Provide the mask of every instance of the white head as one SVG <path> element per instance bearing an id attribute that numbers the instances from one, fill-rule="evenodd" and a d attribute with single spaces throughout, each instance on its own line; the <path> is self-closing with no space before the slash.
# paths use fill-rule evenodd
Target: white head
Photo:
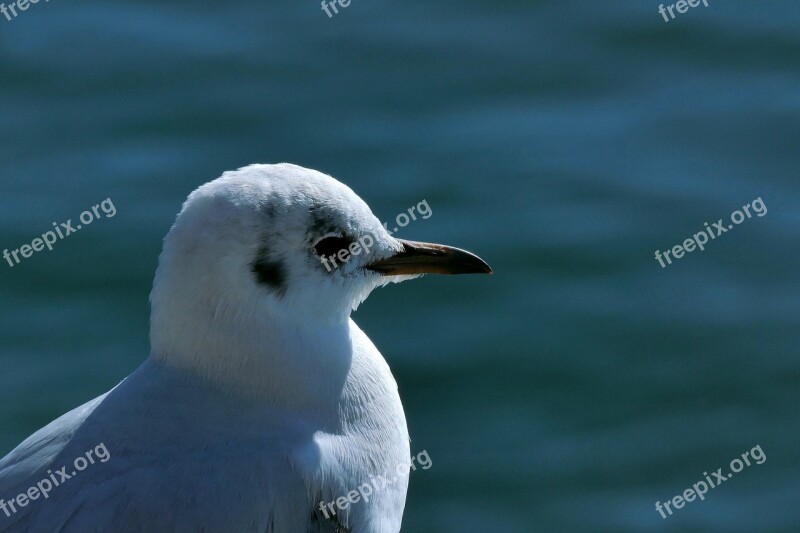
<path id="1" fill-rule="evenodd" d="M 346 186 L 326 174 L 289 164 L 253 165 L 226 174 L 191 193 L 165 241 L 152 293 L 151 339 L 154 353 L 163 355 L 195 350 L 211 341 L 208 337 L 231 339 L 244 335 L 244 329 L 279 323 L 285 328 L 327 327 L 347 322 L 350 314 L 376 287 L 430 273 L 492 272 L 486 264 L 472 254 L 452 248 L 400 240 L 391 237 L 363 200 Z M 329 258 L 348 246 L 359 251 L 344 262 L 326 266 L 321 256 Z M 362 246 L 372 241 L 368 251 Z"/>

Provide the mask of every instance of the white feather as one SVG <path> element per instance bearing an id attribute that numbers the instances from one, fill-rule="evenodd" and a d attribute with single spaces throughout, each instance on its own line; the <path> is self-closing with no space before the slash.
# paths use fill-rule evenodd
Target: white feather
<path id="1" fill-rule="evenodd" d="M 8 501 L 81 455 L 103 442 L 112 459 L 92 465 L 52 491 L 48 498 L 30 502 L 9 518 L 0 512 L 0 531 L 246 531 L 269 532 L 333 531 L 341 525 L 355 532 L 399 532 L 408 482 L 403 478 L 335 515 L 338 525 L 314 515 L 321 502 L 329 502 L 410 461 L 408 431 L 396 384 L 383 357 L 363 332 L 349 319 L 350 312 L 386 279 L 364 269 L 365 262 L 389 256 L 400 248 L 359 197 L 332 177 L 299 167 L 285 164 L 248 166 L 203 186 L 190 195 L 165 242 L 151 296 L 151 355 L 146 362 L 112 391 L 67 414 L 30 437 L 0 462 L 0 497 Z M 340 268 L 328 273 L 314 253 L 314 221 L 352 236 L 371 235 L 376 243 L 371 253 L 355 256 Z M 282 267 L 274 287 L 256 283 L 252 263 L 261 253 Z"/>

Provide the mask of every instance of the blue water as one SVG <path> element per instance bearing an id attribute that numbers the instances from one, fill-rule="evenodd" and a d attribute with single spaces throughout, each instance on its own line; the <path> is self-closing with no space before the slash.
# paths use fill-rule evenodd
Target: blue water
<path id="1" fill-rule="evenodd" d="M 416 451 L 427 450 L 434 466 L 412 475 L 404 532 L 684 531 L 797 531 L 800 526 L 800 419 L 800 342 L 800 185 L 800 3 L 712 0 L 665 23 L 654 2 L 356 0 L 330 20 L 316 1 L 272 3 L 55 1 L 33 5 L 12 21 L 0 20 L 0 247 L 14 249 L 109 197 L 118 211 L 12 268 L 0 262 L 0 456 L 49 420 L 111 388 L 148 356 L 148 294 L 162 239 L 186 195 L 199 184 L 247 163 L 288 161 L 329 172 L 354 188 L 384 221 L 426 198 L 434 215 L 410 224 L 397 236 L 448 243 L 476 251 L 494 267 L 494 277 L 429 278 L 377 291 L 354 317 L 386 355 L 398 379 Z M 767 457 L 663 520 L 653 504 L 666 501 L 757 445 Z M 654 257 L 760 197 L 768 209 L 663 269 Z"/>

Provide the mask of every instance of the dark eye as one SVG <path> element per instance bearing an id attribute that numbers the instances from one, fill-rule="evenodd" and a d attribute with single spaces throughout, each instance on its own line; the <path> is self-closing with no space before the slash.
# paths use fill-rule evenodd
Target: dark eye
<path id="1" fill-rule="evenodd" d="M 327 237 L 318 242 L 315 246 L 315 249 L 318 255 L 322 257 L 331 257 L 336 255 L 341 250 L 346 249 L 354 242 L 353 239 L 345 237 Z"/>

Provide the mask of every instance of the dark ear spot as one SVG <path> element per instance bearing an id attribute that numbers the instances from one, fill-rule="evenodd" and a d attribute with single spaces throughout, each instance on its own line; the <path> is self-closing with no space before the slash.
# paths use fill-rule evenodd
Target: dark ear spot
<path id="1" fill-rule="evenodd" d="M 284 294 L 286 290 L 286 275 L 284 265 L 279 261 L 268 260 L 266 250 L 262 250 L 251 266 L 252 271 L 256 277 L 256 281 L 260 284 L 268 287 L 273 290 L 280 296 Z"/>

